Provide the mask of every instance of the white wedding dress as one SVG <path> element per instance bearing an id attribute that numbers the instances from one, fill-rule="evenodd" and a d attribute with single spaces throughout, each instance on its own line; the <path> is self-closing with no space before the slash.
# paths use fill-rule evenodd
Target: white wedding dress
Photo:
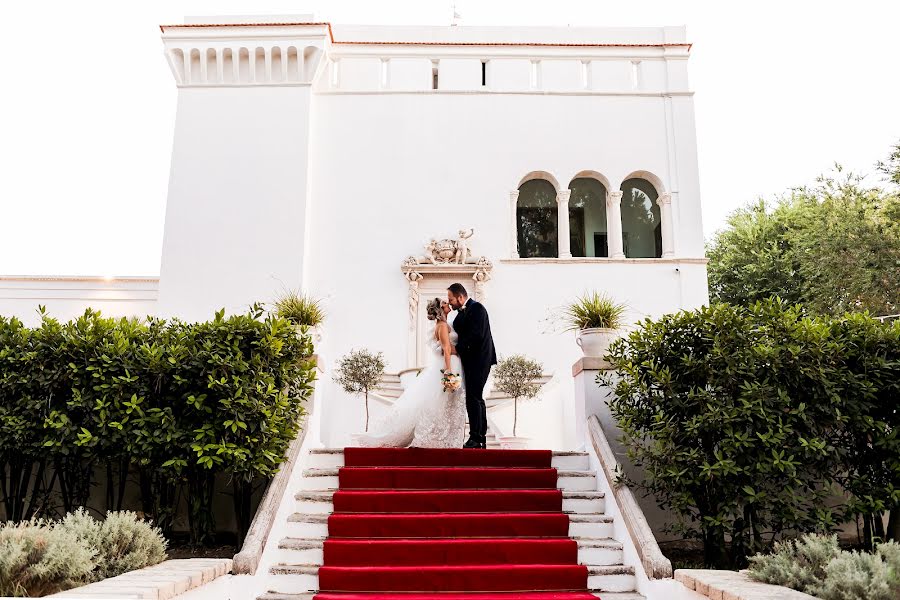
<path id="1" fill-rule="evenodd" d="M 429 344 L 429 363 L 409 384 L 387 414 L 370 428 L 370 432 L 353 436 L 358 446 L 369 447 L 461 448 L 464 441 L 466 414 L 464 384 L 458 390 L 448 393 L 443 390 L 441 369 L 445 366 L 441 343 L 433 337 Z M 455 355 L 451 357 L 451 372 L 462 374 L 460 358 Z M 459 336 L 450 328 L 450 342 L 455 345 Z"/>

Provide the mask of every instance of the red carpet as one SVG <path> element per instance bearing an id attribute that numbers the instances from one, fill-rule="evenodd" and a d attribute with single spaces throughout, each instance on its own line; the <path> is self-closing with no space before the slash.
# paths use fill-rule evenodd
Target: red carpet
<path id="1" fill-rule="evenodd" d="M 506 511 L 521 512 L 560 512 L 562 508 L 562 495 L 560 490 L 555 489 L 525 490 L 448 490 L 362 491 L 340 490 L 334 494 L 334 511 L 342 513 L 439 512 L 502 512 Z"/>
<path id="2" fill-rule="evenodd" d="M 335 566 L 387 566 L 491 564 L 577 564 L 577 543 L 569 538 L 448 538 L 444 539 L 388 539 L 384 540 L 368 539 L 359 540 L 339 539 L 327 539 L 324 546 L 325 564 Z"/>
<path id="3" fill-rule="evenodd" d="M 324 566 L 319 569 L 319 584 L 321 589 L 332 591 L 414 591 L 419 592 L 474 591 L 524 591 L 586 589 L 587 569 L 584 565 L 441 565 L 437 566 L 391 567 L 336 567 Z"/>
<path id="4" fill-rule="evenodd" d="M 345 466 L 339 470 L 339 490 L 334 493 L 334 511 L 328 520 L 328 537 L 324 544 L 324 564 L 318 571 L 320 592 L 314 600 L 596 600 L 587 590 L 587 568 L 578 564 L 578 545 L 568 537 L 569 519 L 562 511 L 562 497 L 549 451 L 346 448 Z"/>
<path id="5" fill-rule="evenodd" d="M 396 594 L 388 593 L 367 594 L 363 593 L 330 593 L 326 592 L 315 595 L 316 600 L 385 600 L 598 600 L 596 596 L 588 592 L 504 592 L 482 593 L 433 593 L 429 594 L 401 593 Z"/>
<path id="6" fill-rule="evenodd" d="M 510 468 L 514 467 L 547 468 L 551 466 L 552 452 L 548 450 L 505 450 L 499 453 L 495 450 L 469 449 L 442 449 L 437 452 L 433 449 L 415 448 L 345 448 L 344 453 L 344 463 L 346 467 L 403 466 L 428 467 L 497 467 Z"/>
<path id="7" fill-rule="evenodd" d="M 568 537 L 569 516 L 561 513 L 442 513 L 406 514 L 332 514 L 328 520 L 329 535 L 334 537 L 355 538 L 376 538 L 395 537 L 414 538 L 437 537 L 478 537 L 519 536 Z"/>
<path id="8" fill-rule="evenodd" d="M 464 488 L 488 489 L 492 488 L 527 489 L 556 488 L 557 482 L 556 469 L 550 468 L 534 469 L 530 468 L 494 468 L 460 467 L 445 468 L 427 467 L 422 468 L 406 467 L 344 467 L 339 470 L 339 485 L 341 489 L 443 489 Z"/>

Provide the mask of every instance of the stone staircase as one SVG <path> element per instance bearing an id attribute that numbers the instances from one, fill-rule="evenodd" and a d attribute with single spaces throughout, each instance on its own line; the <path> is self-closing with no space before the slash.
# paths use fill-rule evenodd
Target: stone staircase
<path id="1" fill-rule="evenodd" d="M 323 565 L 325 540 L 329 535 L 329 517 L 334 509 L 334 495 L 339 486 L 339 469 L 344 466 L 344 451 L 340 449 L 312 449 L 298 489 L 294 493 L 295 510 L 289 517 L 284 536 L 277 540 L 277 550 L 266 580 L 266 592 L 260 600 L 311 600 L 319 589 L 319 568 Z M 577 543 L 577 562 L 587 567 L 587 590 L 605 600 L 643 600 L 643 596 L 635 592 L 636 584 L 633 566 L 623 564 L 623 548 L 621 543 L 613 538 L 613 518 L 605 513 L 605 498 L 603 492 L 599 492 L 595 473 L 589 469 L 589 459 L 585 452 L 553 452 L 551 465 L 556 469 L 557 487 L 562 493 L 562 510 L 568 517 L 568 536 Z M 398 594 L 376 593 L 367 595 L 382 598 Z M 489 439 L 489 448 L 497 441 Z M 511 598 L 518 593 L 505 593 Z"/>

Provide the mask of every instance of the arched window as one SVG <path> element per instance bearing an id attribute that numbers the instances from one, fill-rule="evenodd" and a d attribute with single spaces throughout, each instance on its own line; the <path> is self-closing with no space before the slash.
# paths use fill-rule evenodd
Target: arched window
<path id="1" fill-rule="evenodd" d="M 542 179 L 532 179 L 520 184 L 516 209 L 518 250 L 520 258 L 558 258 L 558 226 L 556 190 L 549 181 Z"/>
<path id="2" fill-rule="evenodd" d="M 623 247 L 626 258 L 653 258 L 662 256 L 662 242 L 660 209 L 656 201 L 658 196 L 656 189 L 650 182 L 644 179 L 634 178 L 625 181 L 620 188 L 623 193 L 621 203 L 621 213 L 623 237 Z"/>
<path id="3" fill-rule="evenodd" d="M 570 240 L 570 250 L 573 257 L 608 257 L 606 210 L 606 198 L 607 190 L 601 182 L 591 177 L 580 177 L 572 180 L 568 187 L 571 192 L 569 200 Z"/>

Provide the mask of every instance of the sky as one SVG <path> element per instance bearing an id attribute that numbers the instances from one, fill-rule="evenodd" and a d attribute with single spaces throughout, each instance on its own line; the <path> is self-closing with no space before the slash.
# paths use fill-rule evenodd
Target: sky
<path id="1" fill-rule="evenodd" d="M 336 24 L 450 25 L 452 0 L 210 1 L 6 1 L 0 4 L 0 275 L 85 275 L 130 276 L 158 275 L 175 112 L 176 88 L 163 55 L 158 23 L 180 23 L 185 15 L 310 14 Z M 686 26 L 693 45 L 688 71 L 695 101 L 704 228 L 707 238 L 724 225 L 728 213 L 759 197 L 771 198 L 796 186 L 809 184 L 837 163 L 880 184 L 874 165 L 900 140 L 900 51 L 897 41 L 900 2 L 860 0 L 849 2 L 790 0 L 748 2 L 605 0 L 456 0 L 461 25 Z"/>

